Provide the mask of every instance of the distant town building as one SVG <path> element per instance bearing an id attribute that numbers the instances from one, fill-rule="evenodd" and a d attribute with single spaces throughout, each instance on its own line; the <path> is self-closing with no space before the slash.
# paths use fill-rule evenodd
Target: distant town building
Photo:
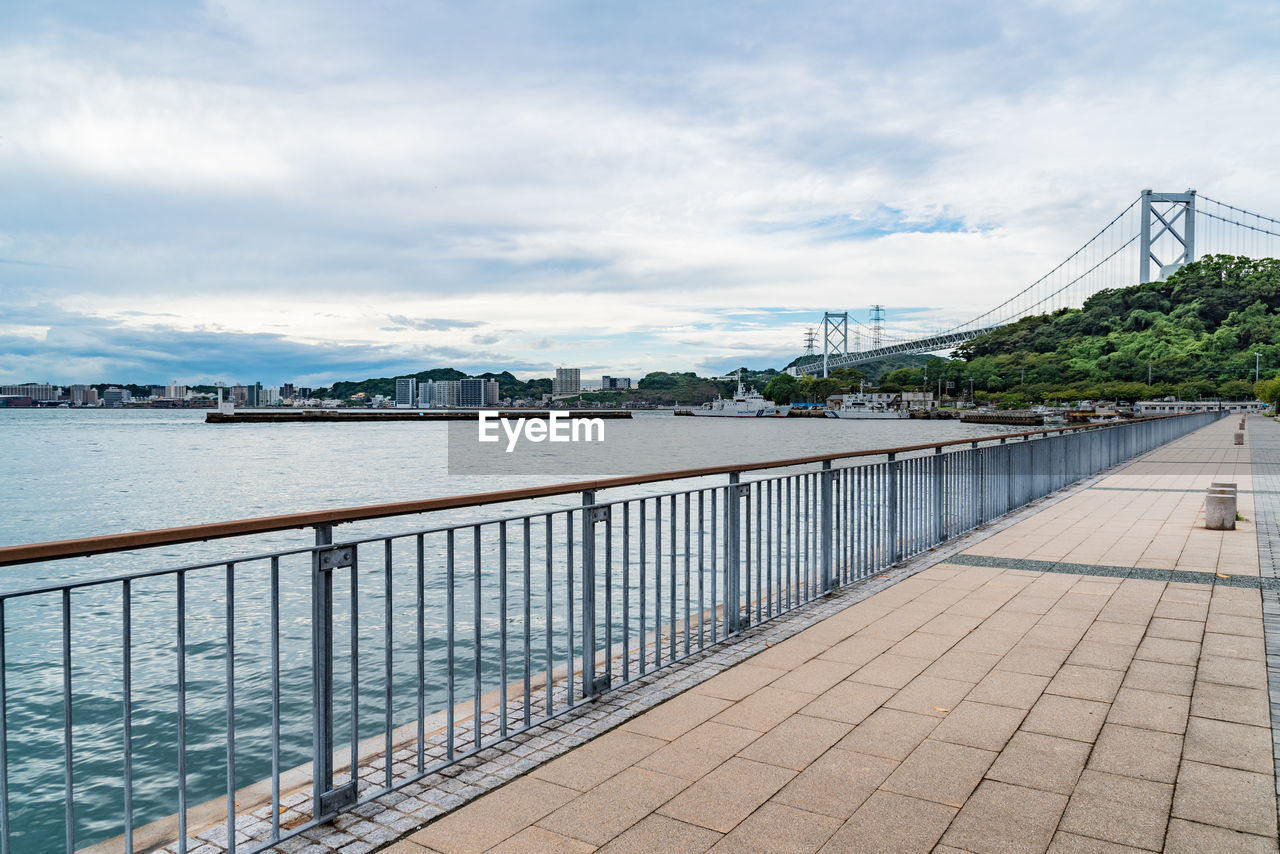
<path id="1" fill-rule="evenodd" d="M 163 397 L 169 399 L 185 399 L 187 395 L 187 387 L 179 384 L 175 378 L 172 383 L 164 388 Z"/>
<path id="2" fill-rule="evenodd" d="M 427 380 L 418 384 L 417 405 L 421 408 L 432 408 L 436 406 L 436 385 L 434 381 Z"/>
<path id="3" fill-rule="evenodd" d="M 270 407 L 280 406 L 282 398 L 278 387 L 270 387 L 263 390 L 262 395 L 261 404 Z"/>
<path id="4" fill-rule="evenodd" d="M 581 392 L 580 369 L 574 368 L 557 368 L 553 382 L 552 395 L 573 395 Z"/>
<path id="5" fill-rule="evenodd" d="M 245 405 L 251 408 L 264 406 L 262 392 L 263 390 L 261 382 L 257 382 L 252 385 L 246 387 L 246 396 Z"/>
<path id="6" fill-rule="evenodd" d="M 99 398 L 97 390 L 91 386 L 85 385 L 72 385 L 69 389 L 69 396 L 72 404 L 78 406 L 95 406 L 99 403 Z"/>
<path id="7" fill-rule="evenodd" d="M 624 377 L 612 377 L 607 375 L 602 376 L 601 391 L 620 390 L 627 390 L 631 389 L 631 379 Z"/>
<path id="8" fill-rule="evenodd" d="M 300 396 L 304 397 L 307 395 L 299 395 L 298 392 L 293 383 L 284 383 L 279 387 L 279 391 L 282 398 L 287 399 L 292 399 Z"/>
<path id="9" fill-rule="evenodd" d="M 109 387 L 103 393 L 103 401 L 106 406 L 111 407 L 120 407 L 132 401 L 132 396 L 129 390 L 118 387 Z"/>
<path id="10" fill-rule="evenodd" d="M 416 378 L 400 378 L 396 379 L 395 394 L 395 405 L 398 407 L 412 407 L 416 405 L 417 393 L 417 388 L 418 384 Z"/>
<path id="11" fill-rule="evenodd" d="M 46 383 L 41 384 L 31 383 L 0 386 L 0 395 L 6 396 L 29 397 L 34 401 L 57 401 L 61 395 L 61 389 Z"/>

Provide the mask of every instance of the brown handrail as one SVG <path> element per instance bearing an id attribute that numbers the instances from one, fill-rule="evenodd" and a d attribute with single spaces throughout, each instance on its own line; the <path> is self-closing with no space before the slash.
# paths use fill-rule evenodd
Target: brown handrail
<path id="1" fill-rule="evenodd" d="M 0 567 L 19 564 L 94 555 L 325 525 L 329 525 L 500 503 L 688 478 L 813 464 L 843 459 L 899 453 L 965 444 L 999 438 L 1019 438 L 1096 428 L 1104 425 L 1080 425 L 991 436 L 905 446 L 824 454 L 755 463 L 726 465 L 599 479 L 456 496 L 288 514 L 31 544 L 0 547 Z M 1124 424 L 1179 416 L 1169 415 L 1130 419 Z"/>

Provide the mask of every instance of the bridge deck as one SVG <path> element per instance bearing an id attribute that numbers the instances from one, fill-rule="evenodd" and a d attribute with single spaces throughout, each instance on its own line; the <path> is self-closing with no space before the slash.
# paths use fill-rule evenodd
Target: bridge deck
<path id="1" fill-rule="evenodd" d="M 1183 438 L 1031 514 L 942 562 L 853 605 L 393 844 L 387 852 L 660 851 L 1277 851 L 1276 786 L 1266 651 L 1261 587 L 1276 574 L 1268 548 L 1261 566 L 1253 521 L 1223 534 L 1201 528 L 1202 489 L 1213 479 L 1239 483 L 1241 514 L 1273 531 L 1280 498 L 1254 485 L 1264 454 L 1280 448 L 1280 424 L 1253 417 L 1246 446 L 1230 445 L 1234 420 L 1224 420 Z"/>

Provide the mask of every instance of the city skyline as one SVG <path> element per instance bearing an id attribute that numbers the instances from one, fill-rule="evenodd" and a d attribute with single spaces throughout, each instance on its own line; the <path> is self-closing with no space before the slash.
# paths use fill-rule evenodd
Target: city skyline
<path id="1" fill-rule="evenodd" d="M 715 375 L 740 364 L 779 367 L 799 352 L 801 331 L 829 309 L 863 317 L 871 304 L 886 304 L 890 323 L 922 326 L 972 310 L 976 293 L 995 301 L 1038 278 L 1146 187 L 1200 190 L 1273 215 L 1280 211 L 1280 169 L 1269 151 L 1280 125 L 1275 4 L 1098 3 L 1080 0 L 958 9 L 938 2 L 899 8 L 653 4 L 632 10 L 549 3 L 504 7 L 393 4 L 374 15 L 340 3 L 163 3 L 135 0 L 100 10 L 16 2 L 0 11 L 0 238 L 0 382 L 178 375 L 193 383 L 266 371 L 317 387 L 341 377 L 395 375 L 423 364 L 455 364 L 468 373 L 501 363 L 522 379 L 578 364 L 586 375 L 677 369 Z"/>

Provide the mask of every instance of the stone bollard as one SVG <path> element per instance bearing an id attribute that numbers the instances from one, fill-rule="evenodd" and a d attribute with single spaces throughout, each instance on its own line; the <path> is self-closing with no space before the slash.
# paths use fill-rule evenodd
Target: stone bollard
<path id="1" fill-rule="evenodd" d="M 1234 445 L 1244 445 L 1244 435 L 1243 431 L 1238 431 L 1234 433 Z"/>
<path id="2" fill-rule="evenodd" d="M 1237 508 L 1237 497 L 1235 484 L 1215 484 L 1207 490 L 1205 508 L 1206 528 L 1210 530 L 1235 530 Z"/>

